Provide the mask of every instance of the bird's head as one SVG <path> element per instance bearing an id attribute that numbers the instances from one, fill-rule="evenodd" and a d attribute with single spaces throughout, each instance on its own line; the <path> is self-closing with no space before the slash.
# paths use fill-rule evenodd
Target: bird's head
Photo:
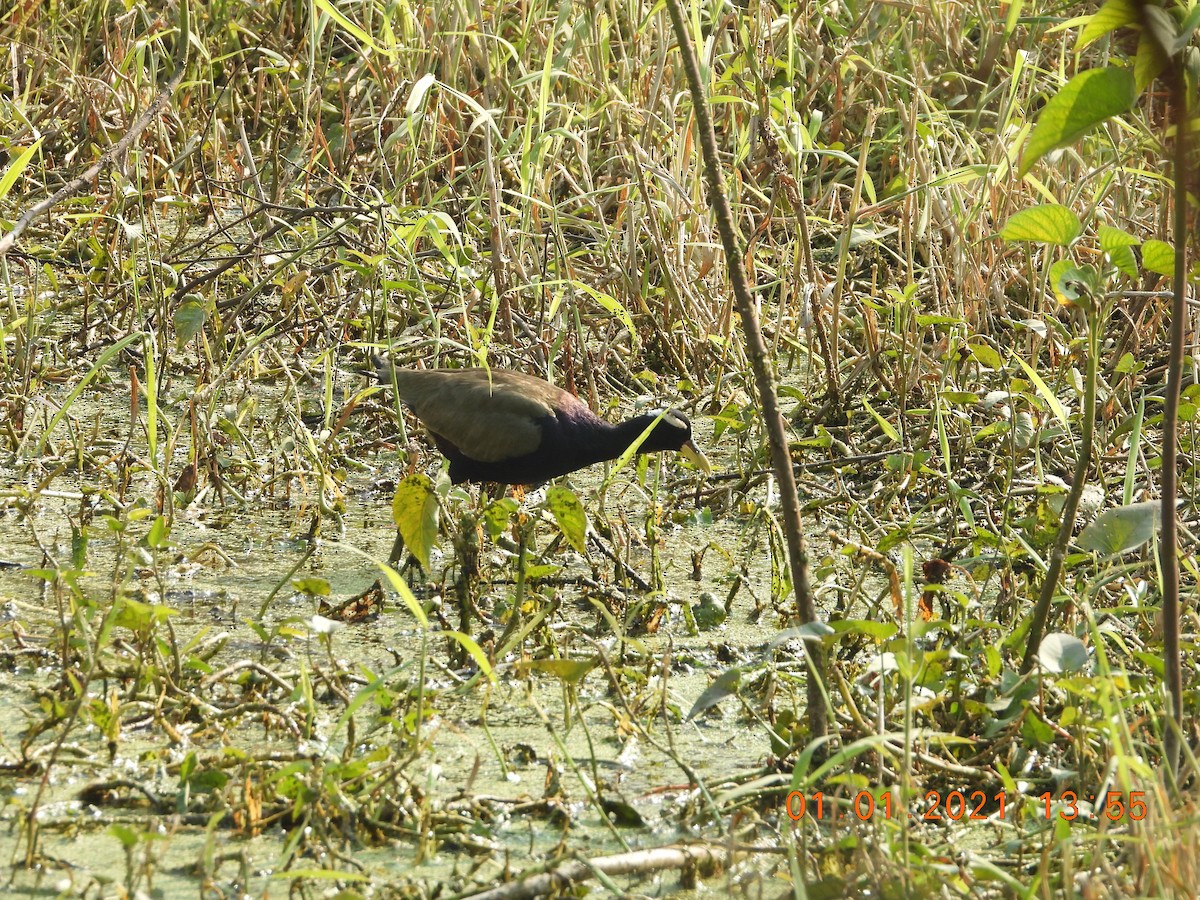
<path id="1" fill-rule="evenodd" d="M 693 464 L 707 474 L 712 472 L 710 463 L 693 441 L 691 424 L 689 419 L 682 411 L 673 408 L 651 412 L 639 417 L 642 427 L 651 429 L 639 448 L 639 452 L 678 451 Z"/>

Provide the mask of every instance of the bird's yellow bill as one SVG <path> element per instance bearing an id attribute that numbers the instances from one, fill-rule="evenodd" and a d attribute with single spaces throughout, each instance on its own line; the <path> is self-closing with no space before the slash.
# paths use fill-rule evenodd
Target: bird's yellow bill
<path id="1" fill-rule="evenodd" d="M 711 474 L 712 470 L 711 464 L 693 441 L 689 440 L 680 449 L 681 454 L 690 462 L 706 474 Z"/>

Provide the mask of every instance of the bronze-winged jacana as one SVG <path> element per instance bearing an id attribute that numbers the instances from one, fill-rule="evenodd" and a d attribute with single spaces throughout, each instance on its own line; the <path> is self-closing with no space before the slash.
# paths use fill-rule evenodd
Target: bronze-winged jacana
<path id="1" fill-rule="evenodd" d="M 374 359 L 381 383 L 392 386 L 401 400 L 427 428 L 440 451 L 449 459 L 451 482 L 491 482 L 515 485 L 534 485 L 593 464 L 618 458 L 653 424 L 652 428 L 637 452 L 679 451 L 706 473 L 712 471 L 707 460 L 692 441 L 690 420 L 675 409 L 640 415 L 616 425 L 605 422 L 574 395 L 534 376 L 500 369 L 401 369 L 378 357 Z"/>

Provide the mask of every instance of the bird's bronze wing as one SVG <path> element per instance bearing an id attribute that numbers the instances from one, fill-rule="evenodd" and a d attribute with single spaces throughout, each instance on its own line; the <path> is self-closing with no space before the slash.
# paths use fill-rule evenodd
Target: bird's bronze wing
<path id="1" fill-rule="evenodd" d="M 536 420 L 555 415 L 555 399 L 561 394 L 578 403 L 573 396 L 536 377 L 502 370 L 414 370 L 396 369 L 395 382 L 398 395 L 430 431 L 454 445 L 467 457 L 482 462 L 494 462 L 519 457 L 537 450 L 541 440 L 541 429 Z M 389 373 L 380 375 L 386 385 Z"/>

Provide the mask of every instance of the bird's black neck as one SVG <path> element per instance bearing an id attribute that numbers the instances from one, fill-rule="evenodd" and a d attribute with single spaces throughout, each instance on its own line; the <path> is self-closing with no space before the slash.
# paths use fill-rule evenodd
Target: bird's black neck
<path id="1" fill-rule="evenodd" d="M 645 416 L 640 416 L 614 425 L 594 416 L 565 419 L 561 416 L 545 424 L 542 450 L 562 463 L 559 467 L 565 472 L 603 461 L 613 460 L 620 456 L 641 436 L 653 419 Z"/>

